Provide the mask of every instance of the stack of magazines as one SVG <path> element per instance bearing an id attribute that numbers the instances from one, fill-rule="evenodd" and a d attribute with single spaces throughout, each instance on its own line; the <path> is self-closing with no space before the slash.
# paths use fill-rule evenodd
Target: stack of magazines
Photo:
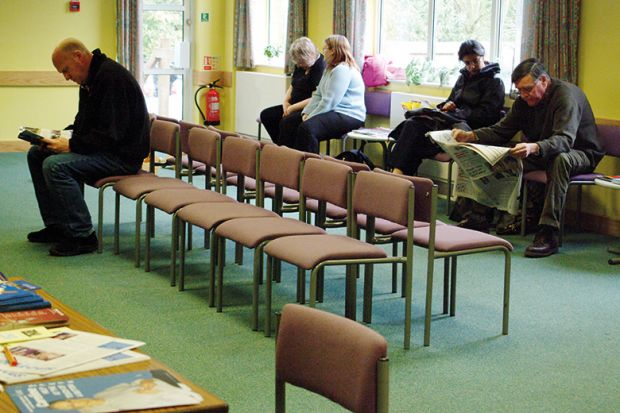
<path id="1" fill-rule="evenodd" d="M 33 291 L 21 288 L 13 282 L 3 281 L 0 284 L 0 312 L 16 311 L 23 310 L 31 310 L 51 307 L 51 304 Z"/>

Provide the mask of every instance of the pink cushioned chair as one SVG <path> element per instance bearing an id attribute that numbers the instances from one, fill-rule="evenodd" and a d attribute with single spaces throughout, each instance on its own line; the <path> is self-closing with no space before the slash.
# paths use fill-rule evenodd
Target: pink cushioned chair
<path id="1" fill-rule="evenodd" d="M 382 336 L 370 329 L 349 319 L 318 310 L 294 304 L 288 304 L 283 307 L 277 335 L 275 369 L 275 412 L 285 413 L 285 388 L 287 383 L 319 394 L 356 413 L 385 413 L 389 411 L 389 365 L 386 340 Z M 311 407 L 307 407 L 306 411 L 315 411 Z"/>

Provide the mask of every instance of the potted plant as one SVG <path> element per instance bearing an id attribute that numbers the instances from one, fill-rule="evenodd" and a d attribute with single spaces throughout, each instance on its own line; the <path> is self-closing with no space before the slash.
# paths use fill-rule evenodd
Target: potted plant
<path id="1" fill-rule="evenodd" d="M 275 57 L 279 57 L 282 52 L 282 50 L 280 46 L 267 45 L 264 50 L 263 52 L 264 56 L 268 58 L 270 60 Z"/>

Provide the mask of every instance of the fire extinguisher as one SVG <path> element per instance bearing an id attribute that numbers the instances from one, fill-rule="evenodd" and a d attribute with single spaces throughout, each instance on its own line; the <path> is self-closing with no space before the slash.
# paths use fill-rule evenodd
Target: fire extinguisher
<path id="1" fill-rule="evenodd" d="M 203 119 L 204 125 L 220 125 L 220 96 L 216 88 L 223 88 L 216 83 L 220 81 L 220 79 L 218 79 L 206 85 L 202 85 L 196 90 L 194 98 L 196 106 Z M 203 112 L 198 100 L 198 93 L 205 88 L 209 89 L 206 94 L 206 99 L 205 112 Z"/>

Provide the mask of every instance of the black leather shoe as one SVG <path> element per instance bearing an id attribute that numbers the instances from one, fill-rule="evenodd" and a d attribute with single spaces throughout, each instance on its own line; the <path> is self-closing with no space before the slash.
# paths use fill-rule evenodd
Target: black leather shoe
<path id="1" fill-rule="evenodd" d="M 44 228 L 41 230 L 28 233 L 27 238 L 29 242 L 38 243 L 51 243 L 60 242 L 64 240 L 65 238 L 61 230 L 58 227 L 50 226 Z"/>
<path id="2" fill-rule="evenodd" d="M 483 216 L 472 213 L 466 218 L 461 221 L 456 225 L 459 227 L 474 230 L 486 233 L 489 233 L 490 225 L 487 219 Z"/>
<path id="3" fill-rule="evenodd" d="M 49 250 L 50 255 L 55 256 L 71 256 L 95 252 L 98 246 L 98 242 L 95 233 L 93 233 L 86 237 L 77 237 L 67 238 L 62 241 L 55 244 Z"/>
<path id="4" fill-rule="evenodd" d="M 559 243 L 558 230 L 552 227 L 545 225 L 541 225 L 541 229 L 537 233 L 532 244 L 527 247 L 524 253 L 525 257 L 536 258 L 549 256 L 558 252 L 559 250 Z"/>

